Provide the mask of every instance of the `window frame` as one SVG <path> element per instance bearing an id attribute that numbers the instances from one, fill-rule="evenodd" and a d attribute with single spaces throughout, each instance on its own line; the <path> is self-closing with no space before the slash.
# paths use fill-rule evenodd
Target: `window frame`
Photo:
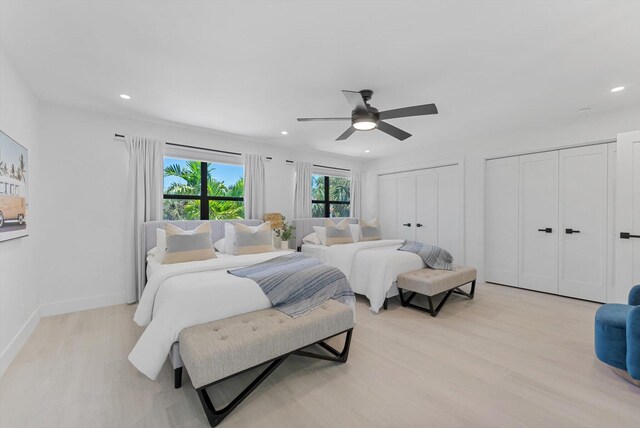
<path id="1" fill-rule="evenodd" d="M 338 204 L 343 205 L 350 205 L 351 201 L 351 194 L 348 201 L 335 201 L 330 199 L 330 175 L 322 174 L 313 174 L 311 175 L 322 176 L 324 177 L 324 194 L 325 198 L 322 200 L 317 200 L 312 198 L 311 204 L 323 204 L 324 208 L 324 218 L 330 218 L 330 214 L 331 212 L 330 208 L 332 204 L 334 205 Z M 349 218 L 347 217 L 334 217 L 337 218 Z M 349 177 L 338 177 L 341 178 L 347 178 L 352 179 Z"/>
<path id="2" fill-rule="evenodd" d="M 212 162 L 193 159 L 185 159 L 182 157 L 164 155 L 164 158 L 175 158 L 193 161 L 200 162 L 200 172 L 201 176 L 200 191 L 200 195 L 189 195 L 165 194 L 163 189 L 163 200 L 167 199 L 178 200 L 200 200 L 200 220 L 209 220 L 210 218 L 209 201 L 225 201 L 244 202 L 244 197 L 209 196 L 207 182 L 206 178 L 208 173 L 208 166 L 211 164 L 224 164 L 224 162 Z"/>

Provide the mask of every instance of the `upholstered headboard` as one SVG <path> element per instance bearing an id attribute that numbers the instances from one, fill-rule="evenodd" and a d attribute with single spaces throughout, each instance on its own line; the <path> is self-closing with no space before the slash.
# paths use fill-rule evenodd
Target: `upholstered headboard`
<path id="1" fill-rule="evenodd" d="M 337 224 L 337 223 L 345 219 L 343 218 L 306 218 L 304 219 L 294 219 L 293 222 L 296 228 L 296 248 L 301 246 L 303 238 L 309 234 L 314 232 L 313 226 L 323 226 L 325 220 L 330 220 Z M 350 224 L 358 224 L 358 218 L 348 218 Z"/>
<path id="2" fill-rule="evenodd" d="M 152 248 L 156 246 L 156 229 L 160 228 L 164 229 L 165 224 L 172 224 L 184 230 L 192 230 L 206 221 L 207 220 L 185 220 L 183 221 L 153 221 L 144 223 L 145 254 Z M 212 232 L 212 241 L 213 243 L 224 237 L 224 223 L 240 223 L 251 226 L 255 226 L 261 224 L 262 220 L 253 220 L 209 220 Z"/>

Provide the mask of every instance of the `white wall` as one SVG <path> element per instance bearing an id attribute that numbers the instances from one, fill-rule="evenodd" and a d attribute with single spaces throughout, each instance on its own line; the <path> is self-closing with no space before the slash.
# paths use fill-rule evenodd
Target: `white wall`
<path id="1" fill-rule="evenodd" d="M 40 145 L 38 134 L 38 101 L 20 77 L 0 46 L 0 129 L 28 149 L 30 184 L 29 212 L 27 218 L 30 236 L 0 243 L 0 377 L 4 372 L 39 320 L 39 312 L 38 279 L 36 275 L 36 261 L 42 215 L 39 196 L 41 195 L 39 151 Z"/>
<path id="2" fill-rule="evenodd" d="M 484 257 L 483 253 L 484 239 L 484 161 L 486 157 L 509 155 L 539 150 L 556 148 L 591 142 L 616 139 L 616 133 L 640 129 L 640 109 L 617 111 L 600 114 L 591 113 L 577 117 L 573 123 L 551 124 L 544 128 L 532 129 L 520 129 L 493 135 L 486 135 L 461 141 L 443 141 L 436 145 L 410 148 L 411 142 L 403 144 L 403 153 L 394 157 L 370 161 L 366 164 L 367 174 L 367 186 L 364 211 L 364 217 L 373 217 L 377 215 L 377 175 L 381 172 L 408 170 L 463 160 L 464 164 L 465 220 L 464 224 L 465 242 L 465 264 L 477 267 L 479 279 L 484 281 Z"/>
<path id="3" fill-rule="evenodd" d="M 124 302 L 124 255 L 125 241 L 127 173 L 128 159 L 122 140 L 114 140 L 114 133 L 151 137 L 175 143 L 245 153 L 260 153 L 274 158 L 265 166 L 267 211 L 280 211 L 291 220 L 293 211 L 294 179 L 294 166 L 285 163 L 285 159 L 306 161 L 345 168 L 362 168 L 359 162 L 348 158 L 275 146 L 209 131 L 161 123 L 138 120 L 44 103 L 41 109 L 41 134 L 43 139 L 41 173 L 43 178 L 41 209 L 47 214 L 42 220 L 43 239 L 41 243 L 43 257 L 39 262 L 39 279 L 42 284 L 41 299 L 43 315 L 60 313 Z"/>

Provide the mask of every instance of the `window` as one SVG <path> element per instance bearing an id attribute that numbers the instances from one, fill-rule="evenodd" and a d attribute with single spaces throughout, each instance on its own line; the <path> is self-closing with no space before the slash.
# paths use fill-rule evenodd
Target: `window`
<path id="1" fill-rule="evenodd" d="M 321 175 L 312 175 L 312 217 L 348 217 L 350 213 L 350 178 Z"/>
<path id="2" fill-rule="evenodd" d="M 164 157 L 164 184 L 163 219 L 168 220 L 197 220 L 240 219 L 244 218 L 244 204 L 243 200 L 244 192 L 244 167 L 240 165 L 234 165 Z"/>

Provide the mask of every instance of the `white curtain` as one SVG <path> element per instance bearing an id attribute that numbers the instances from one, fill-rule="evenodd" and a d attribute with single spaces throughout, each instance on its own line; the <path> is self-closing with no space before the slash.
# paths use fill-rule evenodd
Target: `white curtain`
<path id="1" fill-rule="evenodd" d="M 244 200 L 245 218 L 250 219 L 261 219 L 265 210 L 265 177 L 264 160 L 263 156 L 252 154 L 245 154 L 244 184 Z"/>
<path id="2" fill-rule="evenodd" d="M 312 214 L 311 206 L 312 194 L 311 196 L 312 164 L 307 162 L 296 162 L 295 168 L 296 172 L 295 185 L 294 212 L 294 218 L 311 218 Z"/>
<path id="3" fill-rule="evenodd" d="M 362 214 L 362 206 L 363 184 L 363 177 L 364 173 L 361 171 L 352 170 L 351 174 L 350 195 L 350 216 L 356 218 L 360 218 Z"/>
<path id="4" fill-rule="evenodd" d="M 128 208 L 127 262 L 126 285 L 126 298 L 128 304 L 138 302 L 145 284 L 145 264 L 144 231 L 143 222 L 162 220 L 163 176 L 163 162 L 164 142 L 142 137 L 126 137 L 125 142 L 129 155 Z"/>

